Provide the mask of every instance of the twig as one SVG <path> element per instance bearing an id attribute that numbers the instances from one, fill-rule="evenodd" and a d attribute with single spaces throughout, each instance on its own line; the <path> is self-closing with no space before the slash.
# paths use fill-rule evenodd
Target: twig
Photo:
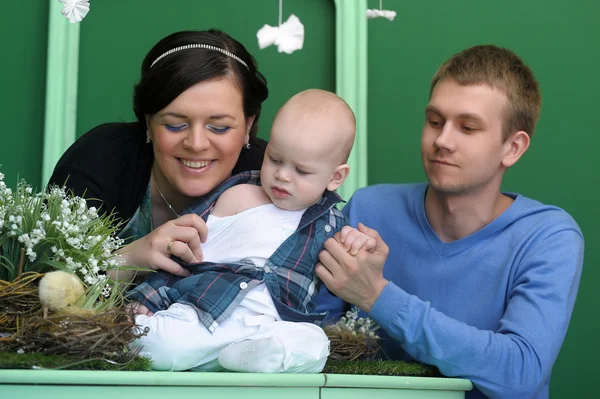
<path id="1" fill-rule="evenodd" d="M 22 274 L 25 255 L 25 249 L 26 248 L 22 247 L 20 253 L 20 257 L 18 273 L 18 278 L 20 278 Z"/>

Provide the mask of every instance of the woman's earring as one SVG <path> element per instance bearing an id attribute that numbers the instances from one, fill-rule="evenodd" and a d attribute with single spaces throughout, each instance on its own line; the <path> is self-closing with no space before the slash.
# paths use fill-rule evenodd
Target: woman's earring
<path id="1" fill-rule="evenodd" d="M 248 141 L 248 143 L 246 143 L 244 147 L 245 147 L 245 149 L 249 150 L 251 149 L 251 145 Z"/>
<path id="2" fill-rule="evenodd" d="M 152 141 L 151 140 L 149 136 L 149 132 L 147 129 L 146 136 L 146 144 L 148 144 Z"/>

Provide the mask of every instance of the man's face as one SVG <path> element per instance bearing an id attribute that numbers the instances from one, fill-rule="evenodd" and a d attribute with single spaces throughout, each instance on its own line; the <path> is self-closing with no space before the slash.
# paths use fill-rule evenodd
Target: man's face
<path id="1" fill-rule="evenodd" d="M 426 118 L 421 140 L 421 152 L 423 164 L 431 187 L 443 194 L 457 195 L 478 192 L 487 188 L 499 189 L 504 169 L 501 162 L 510 147 L 502 141 L 503 120 L 507 108 L 508 100 L 504 93 L 485 84 L 467 85 L 460 85 L 453 80 L 447 79 L 439 82 L 435 87 L 426 110 Z"/>

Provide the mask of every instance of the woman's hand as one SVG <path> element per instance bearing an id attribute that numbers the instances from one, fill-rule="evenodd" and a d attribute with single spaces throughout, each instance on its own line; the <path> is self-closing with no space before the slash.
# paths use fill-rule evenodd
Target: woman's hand
<path id="1" fill-rule="evenodd" d="M 203 258 L 201 247 L 201 243 L 205 242 L 207 237 L 207 226 L 202 218 L 194 214 L 187 214 L 167 222 L 154 230 L 149 234 L 133 242 L 122 249 L 121 254 L 125 260 L 125 265 L 145 267 L 151 270 L 162 270 L 181 277 L 189 276 L 190 272 L 171 259 L 171 254 L 180 258 L 185 262 L 190 263 L 200 262 Z"/>

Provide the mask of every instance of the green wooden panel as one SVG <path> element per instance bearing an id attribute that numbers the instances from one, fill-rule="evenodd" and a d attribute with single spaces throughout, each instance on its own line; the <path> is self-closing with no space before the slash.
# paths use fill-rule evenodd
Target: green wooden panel
<path id="1" fill-rule="evenodd" d="M 143 58 L 153 45 L 164 36 L 179 30 L 217 28 L 226 32 L 244 44 L 251 54 L 257 58 L 261 72 L 266 76 L 269 84 L 270 94 L 261 117 L 259 136 L 268 139 L 271 122 L 278 108 L 292 95 L 304 89 L 314 87 L 335 91 L 335 9 L 333 1 L 321 0 L 285 0 L 283 13 L 284 22 L 291 12 L 298 16 L 305 26 L 305 40 L 303 49 L 292 54 L 278 53 L 274 46 L 259 51 L 256 33 L 265 24 L 274 25 L 278 23 L 278 0 L 256 0 L 250 1 L 228 0 L 213 1 L 181 0 L 166 2 L 162 0 L 119 0 L 117 5 L 112 1 L 96 1 L 81 26 L 78 112 L 77 129 L 78 136 L 100 123 L 115 121 L 130 121 L 134 118 L 131 102 L 133 87 L 139 77 L 139 71 Z"/>
<path id="2" fill-rule="evenodd" d="M 594 266 L 600 262 L 600 211 L 597 202 L 600 192 L 598 185 L 596 144 L 600 144 L 595 121 L 599 106 L 600 82 L 597 77 L 600 66 L 600 53 L 598 49 L 600 4 L 591 0 L 573 2 L 561 0 L 507 0 L 500 2 L 465 0 L 450 2 L 443 0 L 397 2 L 384 0 L 384 7 L 399 12 L 394 22 L 383 19 L 371 20 L 369 24 L 369 144 L 369 183 L 419 181 L 424 179 L 419 152 L 419 138 L 424 120 L 424 108 L 428 99 L 429 82 L 437 67 L 451 55 L 471 45 L 489 43 L 511 48 L 532 67 L 541 85 L 543 96 L 542 116 L 530 149 L 514 168 L 507 173 L 503 190 L 519 192 L 544 202 L 563 207 L 576 219 L 583 231 L 586 241 L 585 265 L 578 298 L 567 338 L 554 369 L 551 387 L 551 397 L 595 397 L 595 371 L 600 352 L 596 339 L 600 316 L 597 307 L 600 302 L 600 270 Z M 379 0 L 368 0 L 369 9 L 378 7 Z"/>
<path id="3" fill-rule="evenodd" d="M 42 165 L 42 184 L 46 185 L 50 178 L 56 164 L 62 155 L 75 140 L 78 74 L 79 34 L 80 24 L 72 23 L 60 13 L 64 4 L 57 2 L 50 2 L 48 25 L 48 38 L 46 72 L 46 93 L 43 150 Z"/>
<path id="4" fill-rule="evenodd" d="M 246 399 L 280 399 L 284 397 L 288 399 L 319 399 L 319 388 L 296 388 L 230 387 L 159 387 L 137 386 L 58 386 L 29 385 L 27 386 L 10 386 L 5 393 L 10 398 L 45 399 L 105 399 L 110 397 L 119 398 L 127 398 L 162 399 L 168 398 L 189 399 L 208 398 L 231 399 L 238 399 L 242 397 Z"/>
<path id="5" fill-rule="evenodd" d="M 13 370 L 0 371 L 0 383 L 5 388 L 10 385 L 43 385 L 50 386 L 54 385 L 67 386 L 75 385 L 84 386 L 182 386 L 223 387 L 230 386 L 245 387 L 257 386 L 264 387 L 320 387 L 324 385 L 326 379 L 324 374 L 275 374 L 218 372 L 171 372 L 149 371 L 105 371 L 83 370 Z M 392 380 L 396 377 L 388 377 Z"/>
<path id="6" fill-rule="evenodd" d="M 368 52 L 367 45 L 367 21 L 365 17 L 366 0 L 357 0 L 350 2 L 343 0 L 335 0 L 336 8 L 336 91 L 349 105 L 353 109 L 356 119 L 356 136 L 352 151 L 347 162 L 350 167 L 350 172 L 344 184 L 337 190 L 339 195 L 346 200 L 350 198 L 356 189 L 368 185 L 367 164 L 367 143 L 368 139 L 367 118 L 367 56 Z"/>
<path id="7" fill-rule="evenodd" d="M 457 378 L 417 377 L 398 376 L 394 377 L 373 375 L 327 374 L 325 386 L 329 388 L 380 388 L 391 389 L 426 390 L 465 391 L 470 391 L 473 387 L 472 383 L 468 380 Z"/>
<path id="8" fill-rule="evenodd" d="M 80 398 L 101 399 L 109 397 L 138 397 L 162 399 L 167 397 L 188 398 L 206 397 L 211 398 L 223 398 L 290 399 L 348 399 L 370 397 L 382 398 L 457 399 L 464 397 L 464 391 L 472 389 L 472 385 L 468 380 L 456 379 L 417 377 L 362 376 L 321 374 L 293 374 L 150 372 L 35 370 L 4 370 L 0 375 L 0 390 L 4 397 L 12 398 L 53 399 L 76 399 Z"/>
<path id="9" fill-rule="evenodd" d="M 446 391 L 426 390 L 416 389 L 418 390 L 404 389 L 400 390 L 394 389 L 359 389 L 337 388 L 322 388 L 320 399 L 362 399 L 366 398 L 389 399 L 463 399 L 466 394 L 462 391 Z"/>
<path id="10" fill-rule="evenodd" d="M 0 84 L 2 91 L 0 98 L 0 114 L 2 118 L 2 129 L 0 133 L 0 172 L 4 173 L 7 185 L 14 187 L 18 177 L 26 179 L 29 183 L 37 187 L 41 185 L 42 144 L 44 124 L 44 111 L 48 6 L 48 1 L 8 1 L 2 3 L 2 12 L 0 16 L 0 31 L 3 38 L 3 53 L 0 68 Z"/>

